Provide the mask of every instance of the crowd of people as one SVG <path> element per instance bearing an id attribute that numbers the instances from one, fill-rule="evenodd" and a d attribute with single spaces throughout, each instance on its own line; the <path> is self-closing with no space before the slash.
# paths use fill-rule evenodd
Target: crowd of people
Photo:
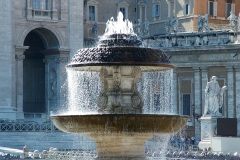
<path id="1" fill-rule="evenodd" d="M 176 136 L 172 136 L 170 139 L 170 145 L 175 148 L 182 150 L 187 150 L 194 151 L 198 150 L 198 145 L 199 141 L 194 138 L 196 137 L 192 137 L 186 136 L 188 137 L 180 136 L 174 135 Z"/>

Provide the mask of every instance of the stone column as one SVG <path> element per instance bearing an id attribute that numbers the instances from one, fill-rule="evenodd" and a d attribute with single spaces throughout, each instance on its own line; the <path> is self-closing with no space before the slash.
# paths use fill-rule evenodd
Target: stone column
<path id="1" fill-rule="evenodd" d="M 236 86 L 236 93 L 235 91 L 236 99 L 236 118 L 238 118 L 238 128 L 237 126 L 238 130 L 238 136 L 240 136 L 240 121 L 239 123 L 240 115 L 240 93 L 239 95 L 240 91 L 240 66 L 236 66 L 238 67 L 235 67 L 235 72 L 236 76 L 235 74 L 236 80 L 235 82 Z"/>
<path id="2" fill-rule="evenodd" d="M 57 13 L 57 11 L 55 3 L 56 3 L 55 0 L 52 0 L 52 4 L 51 8 L 52 12 L 51 13 L 51 19 L 56 20 L 58 20 Z"/>
<path id="3" fill-rule="evenodd" d="M 24 51 L 30 47 L 28 46 L 16 46 L 15 50 L 16 68 L 16 105 L 17 111 L 16 118 L 19 119 L 24 119 L 23 106 L 23 61 L 25 58 Z"/>
<path id="4" fill-rule="evenodd" d="M 65 95 L 64 97 L 65 92 L 62 87 L 66 81 L 67 77 L 66 68 L 67 62 L 68 64 L 69 55 L 70 51 L 68 50 L 61 50 L 58 52 L 60 52 L 58 56 L 56 57 L 55 61 L 58 67 L 57 68 L 57 74 L 58 72 L 59 76 L 57 76 L 57 83 L 58 81 L 57 88 L 57 93 L 58 97 L 57 100 L 57 104 L 60 105 L 56 107 L 61 107 L 64 103 L 65 105 L 66 100 Z"/>
<path id="5" fill-rule="evenodd" d="M 195 104 L 194 102 L 195 108 L 195 114 L 201 115 L 201 87 L 200 72 L 200 68 L 198 67 L 193 67 L 194 73 L 194 98 Z M 196 140 L 200 140 L 201 137 L 200 132 L 200 123 L 196 118 L 195 120 L 195 134 Z"/>
<path id="6" fill-rule="evenodd" d="M 178 87 L 177 82 L 178 84 L 177 77 L 177 70 L 175 69 L 173 70 L 172 85 L 172 101 L 171 99 L 172 103 L 172 110 L 173 114 L 179 114 L 179 110 L 177 100 L 177 94 L 178 92 L 177 85 Z"/>
<path id="7" fill-rule="evenodd" d="M 205 103 L 205 91 L 206 85 L 208 81 L 208 67 L 201 67 L 202 74 L 202 78 L 201 82 L 202 84 L 202 103 L 201 101 L 202 105 L 202 109 L 201 112 L 203 115 Z"/>
<path id="8" fill-rule="evenodd" d="M 32 0 L 27 0 L 26 6 L 27 4 L 26 8 L 26 12 L 27 16 L 26 14 L 27 18 L 33 18 L 32 11 L 32 2 L 31 4 Z"/>
<path id="9" fill-rule="evenodd" d="M 233 68 L 232 66 L 228 66 L 226 67 L 227 71 L 227 95 L 228 99 L 227 106 L 227 112 L 226 114 L 228 118 L 234 118 L 235 116 L 234 109 L 235 111 L 234 96 L 234 75 Z M 239 94 L 238 91 L 237 93 Z"/>

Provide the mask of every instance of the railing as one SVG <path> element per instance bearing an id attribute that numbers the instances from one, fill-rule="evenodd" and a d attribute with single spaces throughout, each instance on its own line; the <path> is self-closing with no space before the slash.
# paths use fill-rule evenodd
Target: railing
<path id="1" fill-rule="evenodd" d="M 34 17 L 38 16 L 45 17 L 50 17 L 51 13 L 51 10 L 38 10 L 34 9 L 33 11 L 32 9 L 32 16 Z"/>
<path id="2" fill-rule="evenodd" d="M 18 123 L 10 122 L 9 123 L 3 122 L 5 123 L 0 123 L 0 132 L 16 132 L 14 131 L 21 132 L 34 132 L 51 131 L 58 131 L 58 129 L 50 122 L 44 123 L 28 122 L 22 122 Z"/>

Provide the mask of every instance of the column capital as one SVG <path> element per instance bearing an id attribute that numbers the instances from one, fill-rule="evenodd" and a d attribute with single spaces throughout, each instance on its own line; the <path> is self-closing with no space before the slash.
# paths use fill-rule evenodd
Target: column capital
<path id="1" fill-rule="evenodd" d="M 22 53 L 23 55 L 23 52 L 28 49 L 29 49 L 29 46 L 15 46 L 16 55 L 17 54 L 21 54 Z"/>
<path id="2" fill-rule="evenodd" d="M 195 72 L 198 71 L 200 71 L 200 67 L 199 66 L 197 67 L 192 67 Z"/>
<path id="3" fill-rule="evenodd" d="M 68 62 L 68 57 L 57 57 L 56 59 L 55 57 L 55 62 L 60 63 L 64 63 Z"/>
<path id="4" fill-rule="evenodd" d="M 16 54 L 15 57 L 16 60 L 21 60 L 25 59 L 25 55 L 21 54 Z"/>
<path id="5" fill-rule="evenodd" d="M 199 68 L 203 71 L 207 71 L 208 70 L 208 66 L 202 66 Z"/>

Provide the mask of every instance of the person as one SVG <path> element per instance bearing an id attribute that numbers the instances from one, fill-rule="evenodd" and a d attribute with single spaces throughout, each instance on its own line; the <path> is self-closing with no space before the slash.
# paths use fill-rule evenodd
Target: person
<path id="1" fill-rule="evenodd" d="M 207 84 L 205 90 L 205 100 L 204 115 L 206 115 L 208 114 L 212 116 L 217 116 L 222 115 L 219 112 L 219 108 L 221 108 L 223 104 L 223 94 L 226 89 L 226 86 L 223 86 L 221 89 L 217 81 L 217 77 L 216 76 L 212 76 L 211 80 Z"/>

